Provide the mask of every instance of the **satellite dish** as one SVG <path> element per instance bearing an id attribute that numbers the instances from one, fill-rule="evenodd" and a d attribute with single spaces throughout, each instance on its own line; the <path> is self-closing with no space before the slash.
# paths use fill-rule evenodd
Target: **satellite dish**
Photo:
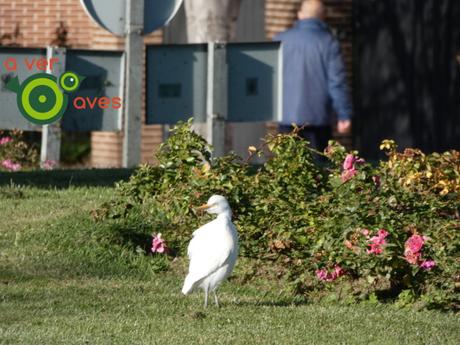
<path id="1" fill-rule="evenodd" d="M 125 31 L 127 0 L 80 0 L 88 15 L 100 26 L 106 30 L 118 36 L 125 36 Z M 144 0 L 144 27 L 143 34 L 146 35 L 166 25 L 174 16 L 182 4 L 183 0 Z"/>

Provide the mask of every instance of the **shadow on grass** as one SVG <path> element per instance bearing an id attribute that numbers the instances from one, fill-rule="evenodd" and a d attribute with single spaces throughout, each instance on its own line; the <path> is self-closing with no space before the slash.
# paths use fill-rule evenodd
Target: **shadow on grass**
<path id="1" fill-rule="evenodd" d="M 0 172 L 0 186 L 10 185 L 12 184 L 36 187 L 41 188 L 67 188 L 71 186 L 112 186 L 117 182 L 121 180 L 127 180 L 133 173 L 135 169 L 80 169 L 76 170 L 63 170 L 41 171 L 13 172 Z"/>
<path id="2" fill-rule="evenodd" d="M 123 227 L 112 227 L 112 231 L 117 235 L 119 243 L 120 244 L 131 249 L 133 252 L 137 250 L 141 250 L 145 253 L 150 253 L 152 242 L 152 234 L 142 233 L 137 230 Z"/>
<path id="3" fill-rule="evenodd" d="M 301 306 L 311 304 L 311 302 L 304 297 L 298 296 L 294 296 L 292 297 L 283 297 L 275 298 L 277 297 L 267 298 L 259 298 L 251 300 L 236 301 L 232 303 L 225 303 L 224 305 L 246 306 L 251 307 L 286 307 Z"/>

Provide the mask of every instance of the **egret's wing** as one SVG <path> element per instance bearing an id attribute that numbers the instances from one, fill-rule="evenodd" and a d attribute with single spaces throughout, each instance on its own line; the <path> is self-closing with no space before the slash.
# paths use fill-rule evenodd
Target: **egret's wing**
<path id="1" fill-rule="evenodd" d="M 187 250 L 187 254 L 190 260 L 193 255 L 193 253 L 198 251 L 203 238 L 205 238 L 208 231 L 212 231 L 213 228 L 212 223 L 214 222 L 210 222 L 202 226 L 193 232 L 191 242 L 190 240 L 189 245 Z"/>
<path id="2" fill-rule="evenodd" d="M 189 275 L 193 277 L 195 281 L 197 281 L 211 274 L 224 265 L 229 259 L 233 249 L 233 242 L 230 237 L 228 238 L 222 238 L 222 232 L 216 230 L 215 226 L 230 226 L 231 224 L 224 222 L 218 222 L 214 221 L 205 225 L 194 232 L 193 237 L 188 248 L 188 253 L 190 260 Z"/>

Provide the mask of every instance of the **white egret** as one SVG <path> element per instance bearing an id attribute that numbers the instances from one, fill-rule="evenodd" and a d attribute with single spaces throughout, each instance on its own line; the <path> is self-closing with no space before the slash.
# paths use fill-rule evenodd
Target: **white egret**
<path id="1" fill-rule="evenodd" d="M 217 214 L 217 218 L 201 227 L 194 232 L 188 247 L 188 254 L 190 262 L 189 267 L 189 272 L 184 282 L 182 293 L 186 295 L 198 287 L 203 289 L 205 293 L 205 297 L 204 306 L 207 307 L 208 295 L 210 291 L 214 293 L 215 303 L 219 306 L 216 290 L 220 283 L 226 279 L 231 273 L 236 262 L 238 254 L 238 236 L 236 228 L 231 220 L 232 214 L 231 209 L 225 197 L 218 195 L 214 195 L 209 198 L 208 203 L 198 208 L 213 214 Z"/>

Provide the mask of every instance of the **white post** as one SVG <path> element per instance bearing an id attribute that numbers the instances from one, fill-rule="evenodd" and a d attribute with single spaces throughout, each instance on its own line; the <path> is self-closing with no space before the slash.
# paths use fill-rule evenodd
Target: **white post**
<path id="1" fill-rule="evenodd" d="M 49 125 L 44 125 L 42 129 L 41 147 L 40 164 L 43 169 L 45 161 L 51 161 L 55 162 L 55 167 L 58 167 L 60 159 L 61 137 L 61 128 L 60 121 Z M 52 71 L 51 68 L 51 64 L 48 64 L 47 73 L 51 74 L 59 78 L 60 75 L 65 72 L 66 58 L 66 48 L 50 47 L 47 47 L 47 60 L 51 62 L 51 58 L 58 58 L 57 62 L 52 64 Z"/>
<path id="2" fill-rule="evenodd" d="M 124 124 L 123 159 L 123 167 L 128 168 L 137 166 L 140 162 L 141 154 L 141 138 L 142 118 L 141 114 L 142 104 L 142 76 L 144 45 L 143 39 L 144 15 L 144 1 L 134 0 L 127 0 L 127 7 L 126 36 L 125 48 L 126 56 L 126 87 L 125 91 Z"/>
<path id="3" fill-rule="evenodd" d="M 188 43 L 203 43 L 212 41 L 227 42 L 233 40 L 236 35 L 236 24 L 240 8 L 241 0 L 186 0 L 184 1 L 187 24 L 187 39 Z"/>

